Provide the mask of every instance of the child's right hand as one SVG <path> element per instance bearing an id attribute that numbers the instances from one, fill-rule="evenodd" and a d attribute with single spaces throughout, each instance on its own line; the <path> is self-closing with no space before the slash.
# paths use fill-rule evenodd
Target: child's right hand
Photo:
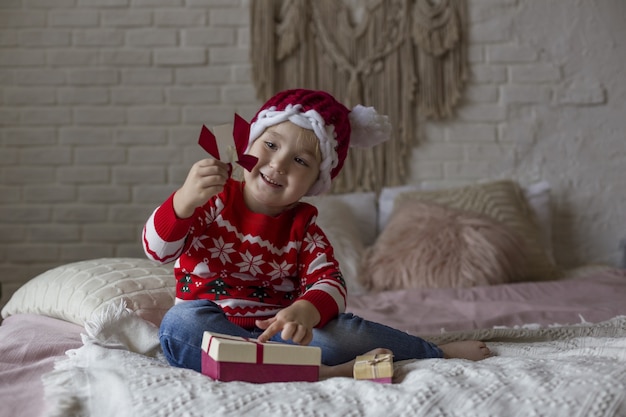
<path id="1" fill-rule="evenodd" d="M 175 192 L 173 200 L 174 211 L 179 218 L 188 218 L 193 214 L 196 208 L 205 204 L 212 197 L 222 191 L 225 183 L 229 176 L 229 169 L 228 164 L 215 159 L 207 158 L 197 162 L 192 166 L 182 187 Z"/>

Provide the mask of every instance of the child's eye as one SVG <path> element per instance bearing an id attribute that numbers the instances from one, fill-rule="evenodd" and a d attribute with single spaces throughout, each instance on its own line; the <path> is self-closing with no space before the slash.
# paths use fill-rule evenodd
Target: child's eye
<path id="1" fill-rule="evenodd" d="M 267 148 L 272 149 L 276 149 L 276 145 L 272 142 L 268 141 L 265 141 L 265 144 Z"/>
<path id="2" fill-rule="evenodd" d="M 295 160 L 295 162 L 301 165 L 305 166 L 309 166 L 308 162 L 305 160 L 299 157 L 296 157 Z"/>

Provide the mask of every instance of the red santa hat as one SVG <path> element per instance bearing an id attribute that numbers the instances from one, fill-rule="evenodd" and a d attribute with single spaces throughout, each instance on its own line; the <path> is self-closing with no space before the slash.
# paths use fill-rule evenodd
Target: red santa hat
<path id="1" fill-rule="evenodd" d="M 306 194 L 315 195 L 325 193 L 330 189 L 332 180 L 341 170 L 350 146 L 361 147 L 370 147 L 386 141 L 389 137 L 391 129 L 387 116 L 378 114 L 374 108 L 357 105 L 351 111 L 326 92 L 302 89 L 294 89 L 280 92 L 268 100 L 260 109 L 251 121 L 248 150 L 256 139 L 269 127 L 286 121 L 290 121 L 300 127 L 313 131 L 320 143 L 321 157 L 320 172 L 318 180 Z"/>

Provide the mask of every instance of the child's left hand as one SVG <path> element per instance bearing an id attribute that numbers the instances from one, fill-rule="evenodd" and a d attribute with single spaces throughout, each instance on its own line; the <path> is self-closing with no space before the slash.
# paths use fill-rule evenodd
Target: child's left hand
<path id="1" fill-rule="evenodd" d="M 305 300 L 298 300 L 288 307 L 280 311 L 273 317 L 269 319 L 256 321 L 256 325 L 261 329 L 265 330 L 257 339 L 260 343 L 265 343 L 280 331 L 282 340 L 291 340 L 295 343 L 302 345 L 308 345 L 311 341 L 313 337 L 312 329 L 320 320 L 320 315 L 317 309 L 309 302 Z"/>

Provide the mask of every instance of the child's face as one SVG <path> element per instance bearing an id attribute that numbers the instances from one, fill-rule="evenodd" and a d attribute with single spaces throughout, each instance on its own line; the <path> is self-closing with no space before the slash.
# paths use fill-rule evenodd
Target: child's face
<path id="1" fill-rule="evenodd" d="M 253 211 L 273 216 L 278 214 L 302 198 L 319 177 L 321 157 L 319 153 L 317 138 L 313 140 L 301 136 L 305 130 L 288 121 L 270 127 L 257 139 L 252 144 L 249 153 L 259 159 L 252 171 L 244 171 L 245 186 L 244 191 L 244 197 L 249 209 Z"/>

